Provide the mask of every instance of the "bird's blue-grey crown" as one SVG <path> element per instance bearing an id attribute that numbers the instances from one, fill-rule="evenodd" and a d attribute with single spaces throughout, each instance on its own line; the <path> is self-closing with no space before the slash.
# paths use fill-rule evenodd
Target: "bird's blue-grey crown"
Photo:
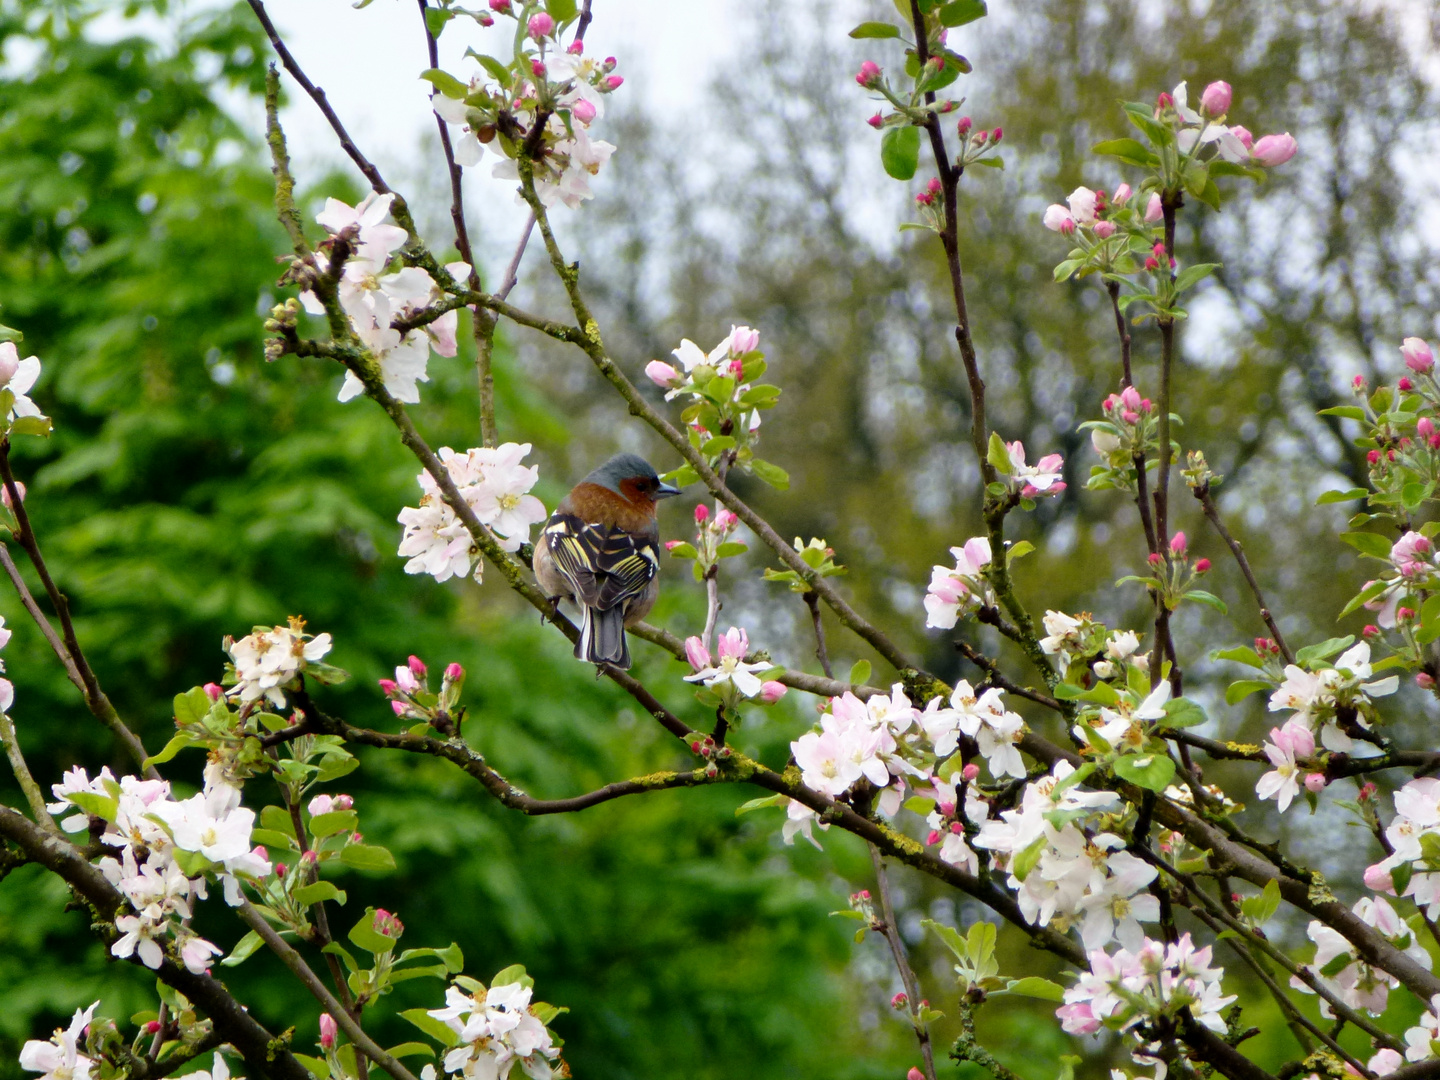
<path id="1" fill-rule="evenodd" d="M 656 499 L 679 494 L 678 488 L 660 481 L 655 469 L 645 459 L 634 453 L 622 453 L 613 457 L 590 473 L 582 482 L 595 484 L 618 494 L 623 494 L 620 487 L 624 480 L 637 478 L 654 481 L 657 486 L 653 494 Z"/>

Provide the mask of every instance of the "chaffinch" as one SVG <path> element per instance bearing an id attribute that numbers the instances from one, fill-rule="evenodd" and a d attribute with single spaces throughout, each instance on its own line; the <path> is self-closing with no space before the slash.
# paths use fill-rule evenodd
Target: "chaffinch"
<path id="1" fill-rule="evenodd" d="M 661 481 L 652 466 L 637 454 L 617 454 L 578 483 L 549 518 L 536 545 L 533 566 L 540 585 L 552 600 L 564 598 L 574 601 L 581 610 L 581 632 L 573 653 L 577 658 L 625 670 L 632 665 L 624 630 L 638 622 L 650 611 L 658 594 L 659 534 L 656 512 L 657 501 L 679 494 L 681 489 Z"/>

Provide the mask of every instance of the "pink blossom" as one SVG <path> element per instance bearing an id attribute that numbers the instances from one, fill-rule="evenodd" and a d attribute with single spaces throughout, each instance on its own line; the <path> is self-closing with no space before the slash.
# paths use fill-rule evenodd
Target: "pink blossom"
<path id="1" fill-rule="evenodd" d="M 540 12 L 530 18 L 527 25 L 528 32 L 532 39 L 537 40 L 547 37 L 555 30 L 555 20 L 548 13 Z"/>
<path id="2" fill-rule="evenodd" d="M 212 682 L 205 684 L 203 688 L 208 698 L 212 701 L 218 701 L 223 695 L 223 690 L 219 685 Z"/>
<path id="3" fill-rule="evenodd" d="M 1187 546 L 1187 539 L 1183 531 L 1178 531 L 1170 540 L 1169 547 L 1172 555 L 1181 556 L 1185 554 Z"/>
<path id="4" fill-rule="evenodd" d="M 677 387 L 683 383 L 684 379 L 675 367 L 658 360 L 648 362 L 644 372 L 650 380 L 658 386 L 669 389 Z"/>
<path id="5" fill-rule="evenodd" d="M 1075 223 L 1070 213 L 1065 207 L 1058 204 L 1052 204 L 1046 210 L 1043 217 L 1043 224 L 1047 228 L 1069 236 L 1074 231 Z"/>
<path id="6" fill-rule="evenodd" d="M 773 704 L 782 698 L 788 691 L 788 687 L 778 681 L 770 680 L 763 683 L 761 693 L 758 700 L 763 704 L 768 705 Z"/>
<path id="7" fill-rule="evenodd" d="M 715 527 L 720 531 L 725 532 L 734 528 L 738 523 L 738 518 L 736 514 L 727 508 L 722 508 L 717 511 Z"/>
<path id="8" fill-rule="evenodd" d="M 1163 215 L 1163 207 L 1161 199 L 1158 193 L 1152 193 L 1145 210 L 1144 219 L 1145 223 L 1153 223 L 1162 219 Z"/>
<path id="9" fill-rule="evenodd" d="M 1367 888 L 1377 892 L 1383 892 L 1395 896 L 1395 889 L 1391 873 L 1385 867 L 1383 863 L 1370 865 L 1364 872 L 1364 882 Z"/>
<path id="10" fill-rule="evenodd" d="M 571 104 L 570 109 L 573 117 L 584 125 L 592 122 L 597 114 L 596 105 L 581 97 Z"/>
<path id="11" fill-rule="evenodd" d="M 692 636 L 686 639 L 685 646 L 686 657 L 693 670 L 698 671 L 711 666 L 711 655 L 699 636 Z"/>
<path id="12" fill-rule="evenodd" d="M 1094 227 L 1094 232 L 1097 237 L 1102 240 L 1107 239 L 1114 235 L 1116 228 L 1115 224 L 1110 221 L 1097 221 Z"/>
<path id="13" fill-rule="evenodd" d="M 861 65 L 855 79 L 858 84 L 867 88 L 877 85 L 882 77 L 882 70 L 879 65 L 872 61 L 866 59 Z"/>
<path id="14" fill-rule="evenodd" d="M 962 776 L 965 781 L 974 781 L 979 776 L 979 766 L 973 762 L 965 765 L 962 771 Z"/>
<path id="15" fill-rule="evenodd" d="M 883 125 L 884 119 L 881 113 L 877 112 L 866 121 L 869 125 L 878 130 Z"/>
<path id="16" fill-rule="evenodd" d="M 1266 135 L 1255 141 L 1252 150 L 1252 160 L 1263 167 L 1268 168 L 1280 165 L 1292 158 L 1298 149 L 1297 141 L 1288 133 L 1274 135 Z"/>
<path id="17" fill-rule="evenodd" d="M 0 485 L 0 503 L 8 510 L 14 510 L 10 493 L 10 485 Z M 26 486 L 22 481 L 16 480 L 14 486 L 21 504 L 25 501 L 27 491 Z"/>
<path id="18" fill-rule="evenodd" d="M 454 682 L 463 678 L 465 674 L 463 667 L 458 663 L 451 663 L 445 670 L 444 677 L 447 681 Z"/>
<path id="19" fill-rule="evenodd" d="M 1203 92 L 1201 98 L 1201 108 L 1208 117 L 1218 117 L 1224 115 L 1229 109 L 1232 98 L 1232 90 L 1229 83 L 1222 81 L 1215 81 L 1208 85 Z"/>
<path id="20" fill-rule="evenodd" d="M 1328 785 L 1325 776 L 1321 773 L 1311 773 L 1305 776 L 1304 785 L 1307 791 L 1313 794 L 1322 791 Z"/>
<path id="21" fill-rule="evenodd" d="M 1087 225 L 1092 223 L 1096 220 L 1097 203 L 1096 192 L 1082 186 L 1075 189 L 1066 199 L 1072 216 L 1079 225 Z"/>
<path id="22" fill-rule="evenodd" d="M 395 672 L 396 677 L 395 681 L 401 691 L 408 694 L 413 693 L 419 689 L 419 683 L 408 667 L 396 667 Z"/>
<path id="23" fill-rule="evenodd" d="M 1400 349 L 1407 367 L 1418 374 L 1427 374 L 1435 367 L 1434 355 L 1429 345 L 1422 339 L 1415 337 L 1406 337 L 1403 342 Z"/>
<path id="24" fill-rule="evenodd" d="M 1399 1069 L 1405 1060 L 1399 1052 L 1391 1048 L 1385 1047 L 1376 1052 L 1367 1063 L 1368 1070 L 1376 1076 L 1381 1077 L 1389 1075 Z"/>
<path id="25" fill-rule="evenodd" d="M 333 1049 L 337 1040 L 338 1025 L 332 1016 L 328 1013 L 322 1013 L 319 1020 L 320 1034 L 320 1044 L 323 1049 L 328 1050 Z"/>
<path id="26" fill-rule="evenodd" d="M 743 659 L 749 649 L 748 638 L 744 630 L 732 626 L 725 634 L 717 640 L 717 648 L 720 659 Z"/>
<path id="27" fill-rule="evenodd" d="M 1229 130 L 1231 134 L 1237 138 L 1248 151 L 1252 149 L 1254 141 L 1253 135 L 1245 127 L 1238 125 L 1232 125 Z"/>
<path id="28" fill-rule="evenodd" d="M 1130 186 L 1125 183 L 1121 183 L 1115 191 L 1111 200 L 1112 205 L 1117 206 L 1124 204 L 1129 199 L 1133 192 Z"/>

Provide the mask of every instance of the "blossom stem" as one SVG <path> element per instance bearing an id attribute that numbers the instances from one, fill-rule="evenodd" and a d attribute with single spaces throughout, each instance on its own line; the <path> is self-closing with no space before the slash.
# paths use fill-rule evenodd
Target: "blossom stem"
<path id="1" fill-rule="evenodd" d="M 1208 481 L 1194 488 L 1194 497 L 1200 501 L 1204 514 L 1231 551 L 1258 604 L 1261 617 L 1286 660 L 1287 664 L 1295 664 L 1294 655 L 1285 640 L 1272 614 L 1241 545 L 1231 534 L 1221 518 L 1209 489 Z"/>
<path id="2" fill-rule="evenodd" d="M 833 671 L 828 652 L 819 603 L 819 594 L 812 590 L 808 590 L 801 595 L 810 611 L 816 640 L 816 657 L 828 679 L 833 679 Z"/>
<path id="3" fill-rule="evenodd" d="M 1049 696 L 1019 685 L 1008 679 L 1001 673 L 996 662 L 985 656 L 967 642 L 957 639 L 953 644 L 957 650 L 985 673 L 989 684 L 999 687 L 1007 692 L 1024 698 L 1068 716 L 1073 712 L 1073 708 Z"/>
<path id="4" fill-rule="evenodd" d="M 101 688 L 80 647 L 66 598 L 57 587 L 42 556 L 25 504 L 17 489 L 9 458 L 10 447 L 8 439 L 0 440 L 0 474 L 17 523 L 16 539 L 27 554 L 60 621 L 65 649 L 78 676 L 87 707 L 119 740 L 144 775 L 150 779 L 159 779 L 158 771 L 151 765 L 146 764 L 148 756 L 140 739 L 124 722 Z"/>
<path id="5" fill-rule="evenodd" d="M 359 1051 L 367 1056 L 388 1073 L 395 1080 L 418 1080 L 399 1060 L 374 1042 L 308 966 L 298 952 L 285 942 L 248 899 L 243 899 L 238 909 L 241 918 L 265 943 L 329 1013 Z"/>
<path id="6" fill-rule="evenodd" d="M 904 946 L 900 938 L 894 912 L 888 876 L 881 853 L 872 843 L 867 845 L 875 875 L 882 908 L 883 921 L 877 928 L 887 942 L 908 998 L 907 1008 L 921 1051 L 926 1080 L 936 1080 L 932 1040 L 927 1023 L 921 1019 L 922 1000 L 918 981 L 905 953 Z"/>

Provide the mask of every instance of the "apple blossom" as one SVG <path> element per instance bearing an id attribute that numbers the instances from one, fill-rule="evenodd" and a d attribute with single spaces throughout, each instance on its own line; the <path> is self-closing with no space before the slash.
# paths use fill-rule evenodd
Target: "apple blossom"
<path id="1" fill-rule="evenodd" d="M 1257 164 L 1266 168 L 1274 167 L 1284 163 L 1294 156 L 1298 148 L 1296 140 L 1287 133 L 1276 135 L 1267 135 L 1255 140 L 1251 153 L 1251 159 Z"/>
<path id="2" fill-rule="evenodd" d="M 1433 370 L 1435 363 L 1433 352 L 1425 340 L 1415 337 L 1406 337 L 1400 348 L 1406 367 L 1418 374 L 1427 374 Z"/>
<path id="3" fill-rule="evenodd" d="M 1143 218 L 1146 223 L 1153 223 L 1162 219 L 1163 215 L 1163 205 L 1159 194 L 1153 191 L 1147 203 Z"/>
<path id="4" fill-rule="evenodd" d="M 693 674 L 684 677 L 685 681 L 701 683 L 707 687 L 725 693 L 732 690 L 742 698 L 754 698 L 761 694 L 764 684 L 754 673 L 771 669 L 775 665 L 762 661 L 748 664 L 744 658 L 749 649 L 748 638 L 744 630 L 732 626 L 717 642 L 718 662 L 713 664 L 702 643 L 690 658 L 695 670 Z M 696 666 L 695 660 L 702 660 L 704 665 Z M 691 651 L 687 643 L 687 655 Z"/>
<path id="5" fill-rule="evenodd" d="M 288 626 L 268 629 L 257 627 L 253 633 L 237 641 L 227 638 L 225 646 L 233 661 L 236 683 L 228 693 L 245 704 L 264 698 L 277 707 L 285 707 L 283 688 L 298 678 L 308 664 L 317 662 L 328 653 L 331 647 L 330 634 L 315 636 L 303 633 L 304 620 L 292 617 Z"/>
<path id="6" fill-rule="evenodd" d="M 926 627 L 949 629 L 955 626 L 963 610 L 970 606 L 985 603 L 990 589 L 983 576 L 984 568 L 990 563 L 992 555 L 988 538 L 975 536 L 960 547 L 952 547 L 950 551 L 955 560 L 955 568 L 933 566 L 931 580 L 924 602 L 927 613 Z"/>
<path id="7" fill-rule="evenodd" d="M 1066 234 L 1073 233 L 1075 226 L 1075 221 L 1070 211 L 1058 204 L 1050 204 L 1043 216 L 1043 223 L 1047 229 Z"/>
<path id="8" fill-rule="evenodd" d="M 76 1009 L 68 1029 L 56 1030 L 50 1041 L 29 1040 L 25 1043 L 19 1054 L 19 1064 L 22 1069 L 45 1074 L 39 1080 L 89 1080 L 95 1063 L 79 1051 L 80 1042 L 100 1003 L 98 1000 L 85 1010 Z"/>
<path id="9" fill-rule="evenodd" d="M 1208 117 L 1221 117 L 1229 110 L 1232 98 L 1231 85 L 1223 81 L 1215 81 L 1208 85 L 1203 92 L 1201 98 L 1201 108 Z"/>

